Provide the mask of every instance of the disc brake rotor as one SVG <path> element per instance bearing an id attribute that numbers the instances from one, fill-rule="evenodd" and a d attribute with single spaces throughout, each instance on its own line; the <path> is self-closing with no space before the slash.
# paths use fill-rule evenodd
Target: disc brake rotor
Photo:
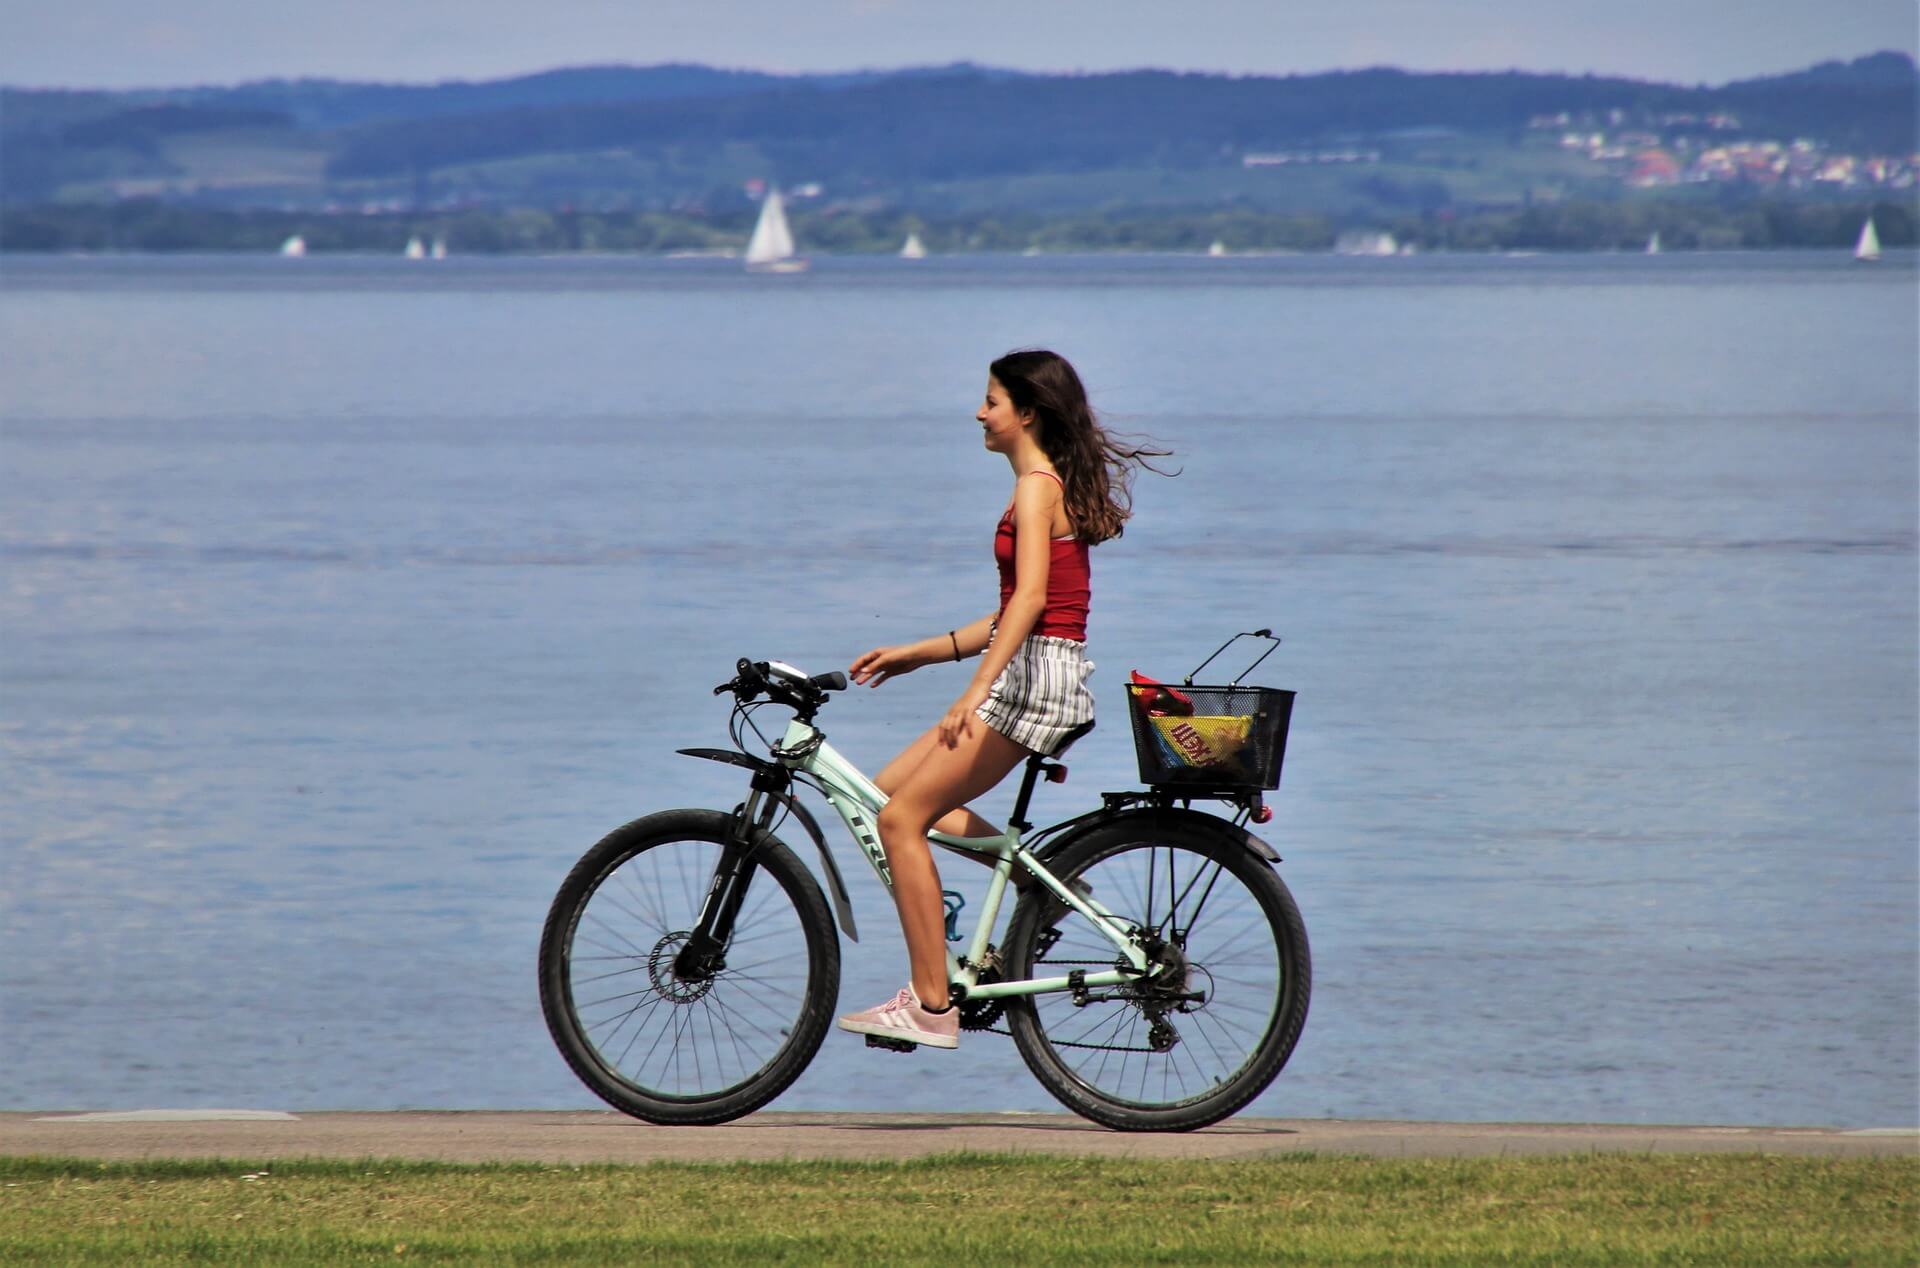
<path id="1" fill-rule="evenodd" d="M 648 971 L 652 986 L 658 995 L 677 1005 L 690 1004 L 703 998 L 711 988 L 713 981 L 711 976 L 694 982 L 676 976 L 673 966 L 678 952 L 690 939 L 690 931 L 677 931 L 665 935 L 656 944 L 648 958 Z"/>

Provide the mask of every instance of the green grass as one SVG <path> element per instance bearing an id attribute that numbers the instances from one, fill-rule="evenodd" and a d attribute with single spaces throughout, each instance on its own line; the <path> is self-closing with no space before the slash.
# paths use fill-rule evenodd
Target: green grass
<path id="1" fill-rule="evenodd" d="M 1238 1161 L 1126 1160 L 959 1154 L 900 1163 L 813 1162 L 570 1167 L 326 1161 L 101 1163 L 66 1159 L 0 1159 L 0 1257 L 10 1264 L 345 1263 L 423 1260 L 553 1264 L 899 1263 L 1661 1264 L 1912 1264 L 1920 1260 L 1920 1159 L 1603 1154 L 1555 1158 L 1385 1161 L 1301 1155 Z"/>

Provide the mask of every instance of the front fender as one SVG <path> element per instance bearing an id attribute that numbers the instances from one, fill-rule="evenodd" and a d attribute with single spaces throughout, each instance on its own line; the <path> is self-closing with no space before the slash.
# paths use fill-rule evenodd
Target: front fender
<path id="1" fill-rule="evenodd" d="M 859 942 L 848 893 L 819 823 L 803 803 L 789 793 L 773 793 L 774 798 L 792 814 L 816 845 L 828 883 L 829 893 L 841 928 L 850 941 Z M 706 748 L 677 749 L 680 754 L 737 766 L 758 772 L 785 772 L 772 761 L 734 750 Z"/>
<path id="2" fill-rule="evenodd" d="M 733 765 L 756 771 L 773 771 L 779 769 L 769 760 L 734 750 L 711 748 L 687 748 L 675 751 L 679 754 Z"/>
<path id="3" fill-rule="evenodd" d="M 1099 812 L 1088 816 L 1069 830 L 1052 839 L 1036 852 L 1043 862 L 1090 832 L 1123 824 L 1136 826 L 1144 832 L 1167 831 L 1197 831 L 1211 834 L 1244 847 L 1270 865 L 1280 862 L 1282 858 L 1268 843 L 1239 824 L 1189 808 L 1137 806 L 1111 813 Z"/>

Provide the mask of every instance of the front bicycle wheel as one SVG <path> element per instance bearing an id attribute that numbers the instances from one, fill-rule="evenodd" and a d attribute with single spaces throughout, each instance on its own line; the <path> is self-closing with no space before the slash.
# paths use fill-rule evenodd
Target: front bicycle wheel
<path id="1" fill-rule="evenodd" d="M 768 1104 L 804 1070 L 824 1038 L 839 989 L 839 948 L 831 914 L 815 880 L 785 845 L 769 835 L 753 855 L 754 870 L 718 970 L 685 975 L 677 958 L 695 926 L 728 837 L 730 816 L 716 811 L 678 810 L 648 816 L 614 831 L 585 854 L 563 883 L 545 924 L 539 955 L 541 1005 L 552 1037 L 571 1068 L 593 1092 L 627 1114 L 659 1124 L 698 1125 L 729 1121 Z"/>
<path id="2" fill-rule="evenodd" d="M 1227 836 L 1175 826 L 1116 823 L 1068 843 L 1045 864 L 1059 878 L 1078 881 L 1145 945 L 1161 971 L 1119 985 L 1011 998 L 1007 1009 L 1012 1037 L 1031 1071 L 1070 1110 L 1117 1130 L 1180 1131 L 1206 1126 L 1237 1112 L 1268 1086 L 1290 1056 L 1305 1022 L 1311 985 L 1310 953 L 1302 919 L 1284 882 L 1262 858 Z M 1091 921 L 1052 898 L 1033 895 L 1022 899 L 1009 926 L 1009 980 L 1099 973 L 1125 964 L 1113 943 Z"/>

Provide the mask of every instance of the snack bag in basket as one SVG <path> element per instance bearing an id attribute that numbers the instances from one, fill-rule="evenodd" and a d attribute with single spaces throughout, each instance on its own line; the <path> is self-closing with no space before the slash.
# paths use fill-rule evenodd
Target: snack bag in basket
<path id="1" fill-rule="evenodd" d="M 1253 718 L 1245 715 L 1198 715 L 1194 716 L 1151 716 L 1150 721 L 1164 746 L 1179 762 L 1227 777 L 1251 777 L 1246 762 Z"/>
<path id="2" fill-rule="evenodd" d="M 1186 693 L 1133 670 L 1129 678 L 1136 688 L 1133 699 L 1146 716 L 1161 750 L 1162 760 L 1170 766 L 1205 769 L 1223 778 L 1249 777 L 1245 759 L 1253 718 L 1241 715 L 1196 715 L 1193 699 Z"/>

